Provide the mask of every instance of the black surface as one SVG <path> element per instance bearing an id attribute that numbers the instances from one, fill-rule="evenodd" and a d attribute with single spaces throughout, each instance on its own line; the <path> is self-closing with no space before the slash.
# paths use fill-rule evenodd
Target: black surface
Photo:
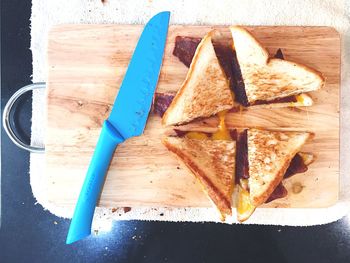
<path id="1" fill-rule="evenodd" d="M 12 144 L 2 130 L 2 147 L 1 151 L 2 163 L 2 223 L 0 231 L 0 262 L 350 262 L 350 236 L 349 217 L 331 224 L 305 228 L 266 226 L 227 225 L 211 223 L 203 224 L 199 223 L 125 222 L 116 222 L 109 234 L 94 236 L 70 246 L 64 243 L 70 220 L 62 220 L 43 210 L 40 205 L 36 205 L 30 189 L 28 170 L 29 155 Z M 15 91 L 25 84 L 29 84 L 32 71 L 31 64 L 29 21 L 31 2 L 22 0 L 1 1 L 1 75 L 2 106 Z M 30 131 L 31 101 L 29 96 L 20 103 L 16 114 L 22 124 L 22 131 Z"/>

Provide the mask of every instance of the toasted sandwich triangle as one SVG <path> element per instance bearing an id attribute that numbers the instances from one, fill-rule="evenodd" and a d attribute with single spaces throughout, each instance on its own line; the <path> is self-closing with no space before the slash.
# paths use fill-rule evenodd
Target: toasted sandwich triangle
<path id="1" fill-rule="evenodd" d="M 253 129 L 249 129 L 247 139 L 248 149 L 249 177 L 248 182 L 250 193 L 250 200 L 253 206 L 258 206 L 264 203 L 282 180 L 285 173 L 291 161 L 305 143 L 313 134 L 306 132 L 284 132 Z"/>
<path id="2" fill-rule="evenodd" d="M 162 120 L 163 125 L 168 126 L 173 125 L 177 125 L 189 122 L 200 117 L 209 117 L 221 111 L 232 108 L 234 104 L 228 80 L 223 70 L 220 65 L 213 46 L 211 36 L 214 31 L 210 31 L 201 41 L 197 48 L 188 72 L 186 78 L 169 107 L 165 113 Z"/>
<path id="3" fill-rule="evenodd" d="M 234 47 L 244 83 L 246 96 L 248 101 L 251 105 L 258 101 L 269 101 L 298 94 L 317 90 L 323 87 L 325 80 L 321 73 L 314 69 L 294 62 L 277 58 L 269 58 L 269 54 L 265 48 L 246 30 L 238 26 L 232 26 L 230 28 L 234 44 Z"/>
<path id="4" fill-rule="evenodd" d="M 189 139 L 185 137 L 165 137 L 162 143 L 182 161 L 195 177 L 201 184 L 204 190 L 212 201 L 216 206 L 224 219 L 226 215 L 231 215 L 232 211 L 232 195 L 234 179 L 236 145 L 235 141 L 215 140 L 205 140 Z"/>

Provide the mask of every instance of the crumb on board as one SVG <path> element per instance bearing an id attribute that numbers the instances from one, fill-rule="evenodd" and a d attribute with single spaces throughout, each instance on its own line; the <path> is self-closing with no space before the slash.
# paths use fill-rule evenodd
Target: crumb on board
<path id="1" fill-rule="evenodd" d="M 131 207 L 123 207 L 124 214 L 125 213 L 126 213 L 130 211 L 131 211 Z"/>

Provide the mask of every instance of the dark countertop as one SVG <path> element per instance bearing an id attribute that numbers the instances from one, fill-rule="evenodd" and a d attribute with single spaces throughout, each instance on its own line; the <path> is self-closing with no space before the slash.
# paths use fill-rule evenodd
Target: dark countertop
<path id="1" fill-rule="evenodd" d="M 212 223 L 176 223 L 131 221 L 115 222 L 110 233 L 93 236 L 70 246 L 64 244 L 70 220 L 59 219 L 43 209 L 40 205 L 36 205 L 31 190 L 28 171 L 29 165 L 29 153 L 19 149 L 11 143 L 2 129 L 1 134 L 1 156 L 2 160 L 1 195 L 0 262 L 321 262 L 350 262 L 350 218 L 346 217 L 337 222 L 321 226 L 305 227 L 256 226 L 242 225 L 228 225 Z M 30 45 L 30 18 L 31 2 L 20 0 L 1 1 L 1 100 L 2 108 L 12 94 L 22 86 L 30 83 L 32 71 Z M 30 94 L 19 102 L 14 118 L 22 125 L 18 130 L 25 140 L 29 140 L 31 112 L 31 98 Z"/>

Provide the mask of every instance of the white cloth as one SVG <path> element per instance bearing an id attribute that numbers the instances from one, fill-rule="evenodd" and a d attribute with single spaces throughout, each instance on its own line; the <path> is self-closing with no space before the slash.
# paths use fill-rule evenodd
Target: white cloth
<path id="1" fill-rule="evenodd" d="M 341 181 L 340 198 L 337 204 L 329 208 L 313 209 L 258 209 L 247 222 L 251 224 L 293 225 L 300 226 L 322 224 L 334 221 L 348 213 L 350 201 L 350 174 L 345 172 L 350 170 L 350 141 L 349 137 L 350 123 L 344 120 L 350 120 L 350 99 L 349 78 L 349 66 L 350 62 L 349 49 L 343 48 L 350 45 L 349 17 L 350 11 L 350 3 L 342 0 L 284 0 L 252 0 L 248 1 L 234 0 L 209 0 L 205 1 L 195 0 L 168 1 L 164 0 L 131 0 L 127 1 L 119 0 L 109 0 L 104 4 L 99 0 L 72 0 L 68 1 L 50 0 L 33 0 L 31 23 L 32 23 L 31 36 L 31 48 L 33 56 L 33 82 L 46 81 L 47 75 L 46 68 L 46 47 L 48 32 L 51 26 L 64 23 L 98 23 L 143 24 L 157 12 L 167 10 L 171 11 L 171 24 L 206 24 L 217 25 L 221 24 L 264 25 L 296 25 L 333 26 L 341 33 L 343 45 L 342 54 L 341 141 Z M 96 228 L 109 225 L 111 219 L 131 219 L 177 221 L 217 221 L 218 217 L 213 209 L 203 209 L 187 208 L 177 209 L 163 208 L 159 209 L 145 208 L 134 208 L 125 214 L 121 208 L 114 212 L 108 209 L 98 208 L 95 213 L 94 223 Z M 31 154 L 30 163 L 30 179 L 33 193 L 38 203 L 51 212 L 62 217 L 71 217 L 73 211 L 64 207 L 57 207 L 47 201 L 46 184 L 44 173 L 45 155 Z M 37 91 L 33 93 L 32 145 L 43 145 L 45 130 L 45 96 L 43 91 Z M 231 223 L 236 215 L 227 220 Z"/>

